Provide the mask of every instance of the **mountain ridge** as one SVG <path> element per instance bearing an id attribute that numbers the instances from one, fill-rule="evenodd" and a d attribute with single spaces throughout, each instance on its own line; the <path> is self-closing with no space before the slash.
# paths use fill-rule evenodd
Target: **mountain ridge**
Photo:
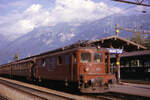
<path id="1" fill-rule="evenodd" d="M 0 49 L 1 53 L 0 54 L 8 54 L 8 57 L 7 55 L 3 55 L 1 58 L 1 62 L 3 63 L 7 63 L 8 61 L 12 61 L 12 59 L 15 53 L 20 53 L 20 58 L 24 58 L 28 56 L 36 55 L 37 54 L 55 49 L 61 47 L 71 44 L 79 40 L 93 40 L 99 38 L 110 36 L 115 34 L 115 24 L 119 24 L 121 27 L 125 27 L 129 28 L 132 27 L 137 28 L 141 28 L 141 26 L 143 26 L 142 28 L 147 30 L 150 29 L 149 22 L 150 24 L 150 16 L 148 13 L 147 16 L 143 15 L 122 16 L 111 16 L 104 18 L 100 20 L 96 20 L 91 22 L 87 22 L 81 23 L 78 25 L 76 25 L 68 23 L 60 23 L 54 26 L 52 26 L 40 27 L 35 29 L 10 43 L 7 43 L 3 46 L 0 45 L 1 51 Z M 131 36 L 132 34 L 128 32 L 125 32 L 121 30 L 120 29 L 119 36 L 126 38 L 132 37 Z M 11 44 L 8 46 L 6 45 Z"/>

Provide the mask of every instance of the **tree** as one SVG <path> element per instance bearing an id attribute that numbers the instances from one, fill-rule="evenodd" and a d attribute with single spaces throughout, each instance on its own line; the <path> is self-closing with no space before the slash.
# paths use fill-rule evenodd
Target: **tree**
<path id="1" fill-rule="evenodd" d="M 145 34 L 139 33 L 133 33 L 130 39 L 132 41 L 136 43 L 144 46 L 148 48 L 149 50 L 150 48 L 150 36 L 146 36 Z"/>
<path id="2" fill-rule="evenodd" d="M 146 40 L 145 45 L 149 50 L 150 48 L 150 36 L 149 35 L 147 39 Z"/>
<path id="3" fill-rule="evenodd" d="M 145 45 L 146 40 L 145 39 L 143 35 L 141 33 L 137 32 L 135 33 L 133 33 L 130 40 L 136 43 L 141 45 Z"/>

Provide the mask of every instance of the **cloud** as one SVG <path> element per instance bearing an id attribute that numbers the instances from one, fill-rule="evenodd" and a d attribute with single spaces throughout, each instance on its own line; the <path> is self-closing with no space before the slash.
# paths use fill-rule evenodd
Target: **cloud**
<path id="1" fill-rule="evenodd" d="M 50 13 L 46 10 L 42 8 L 42 5 L 38 4 L 34 4 L 31 6 L 23 12 L 21 13 L 15 13 L 5 16 L 0 16 L 0 19 L 3 21 L 0 21 L 0 33 L 4 34 L 5 36 L 9 36 L 7 37 L 11 40 L 17 39 L 16 38 L 21 36 L 27 33 L 28 32 L 32 31 L 33 29 L 37 27 L 49 25 L 47 24 L 49 23 L 51 19 L 49 18 L 51 18 Z"/>
<path id="2" fill-rule="evenodd" d="M 26 10 L 25 13 L 34 14 L 32 13 L 37 13 L 41 10 L 42 6 L 43 5 L 38 4 L 34 4 Z"/>
<path id="3" fill-rule="evenodd" d="M 61 21 L 70 22 L 77 22 L 92 21 L 98 19 L 103 18 L 109 15 L 113 14 L 115 12 L 111 13 L 113 12 L 111 11 L 120 12 L 121 10 L 120 8 L 114 7 L 113 7 L 110 9 L 108 5 L 102 2 L 97 2 L 99 3 L 94 2 L 91 0 L 56 0 L 56 6 L 52 12 L 52 16 L 56 16 L 54 17 L 59 19 L 56 21 L 63 22 Z"/>
<path id="4" fill-rule="evenodd" d="M 0 33 L 1 33 L 10 38 L 10 40 L 13 40 L 31 31 L 35 28 L 45 26 L 53 26 L 57 24 L 57 23 L 64 22 L 72 23 L 76 25 L 78 25 L 83 22 L 88 21 L 92 21 L 103 18 L 110 15 L 121 11 L 121 9 L 116 7 L 112 7 L 110 8 L 106 3 L 102 2 L 95 2 L 91 0 L 56 0 L 55 5 L 55 7 L 50 9 L 49 8 L 45 8 L 40 4 L 33 4 L 25 10 L 20 13 L 20 12 L 12 13 L 6 16 L 0 16 L 0 25 Z M 19 1 L 18 3 L 14 3 L 13 5 L 17 5 L 21 3 Z M 67 37 L 69 36 L 68 34 Z"/>

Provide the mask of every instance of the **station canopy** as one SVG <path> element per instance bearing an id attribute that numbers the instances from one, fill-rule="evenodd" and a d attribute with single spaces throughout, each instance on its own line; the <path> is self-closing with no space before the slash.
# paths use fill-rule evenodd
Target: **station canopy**
<path id="1" fill-rule="evenodd" d="M 144 50 L 148 49 L 146 47 L 131 41 L 120 37 L 118 36 L 112 36 L 104 38 L 103 38 L 90 41 L 90 44 L 93 44 L 101 47 L 108 48 L 112 48 L 123 49 L 123 51 L 128 52 L 135 51 Z"/>

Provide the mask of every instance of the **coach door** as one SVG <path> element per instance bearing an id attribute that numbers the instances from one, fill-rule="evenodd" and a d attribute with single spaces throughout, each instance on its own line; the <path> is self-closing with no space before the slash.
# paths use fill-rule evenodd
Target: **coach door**
<path id="1" fill-rule="evenodd" d="M 71 69 L 71 80 L 74 81 L 77 79 L 77 58 L 76 53 L 72 53 L 72 62 L 71 66 L 72 64 Z"/>

